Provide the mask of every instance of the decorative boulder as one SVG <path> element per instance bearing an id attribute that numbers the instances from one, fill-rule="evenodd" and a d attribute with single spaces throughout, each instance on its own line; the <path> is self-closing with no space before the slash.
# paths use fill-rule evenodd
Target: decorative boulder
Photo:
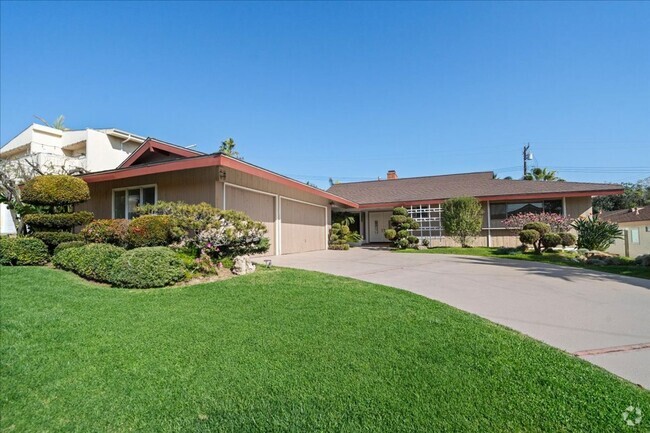
<path id="1" fill-rule="evenodd" d="M 238 256 L 234 258 L 234 263 L 232 269 L 233 274 L 238 275 L 245 275 L 254 272 L 256 269 L 255 265 L 251 261 L 249 256 Z"/>

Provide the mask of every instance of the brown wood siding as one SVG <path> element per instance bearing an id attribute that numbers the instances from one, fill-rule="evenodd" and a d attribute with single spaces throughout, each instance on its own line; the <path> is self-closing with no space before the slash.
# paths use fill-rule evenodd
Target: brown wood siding
<path id="1" fill-rule="evenodd" d="M 246 213 L 252 220 L 263 222 L 268 229 L 267 236 L 271 243 L 268 254 L 275 254 L 275 197 L 246 190 L 231 186 L 226 186 L 226 209 L 240 211 Z"/>
<path id="2" fill-rule="evenodd" d="M 88 210 L 94 212 L 96 218 L 112 218 L 112 190 L 118 188 L 134 187 L 155 184 L 157 188 L 157 200 L 162 201 L 181 201 L 192 204 L 206 202 L 215 206 L 215 182 L 217 174 L 216 166 L 195 169 L 156 174 L 105 182 L 89 183 L 91 199 L 87 202 L 77 206 L 78 210 Z"/>
<path id="3" fill-rule="evenodd" d="M 592 212 L 592 197 L 573 197 L 571 198 L 566 198 L 566 213 L 568 217 L 574 218 L 578 218 L 582 216 L 589 216 Z"/>
<path id="4" fill-rule="evenodd" d="M 281 199 L 281 254 L 287 254 L 310 251 L 321 250 L 326 249 L 326 238 L 325 234 L 326 218 L 326 209 L 285 199 Z"/>

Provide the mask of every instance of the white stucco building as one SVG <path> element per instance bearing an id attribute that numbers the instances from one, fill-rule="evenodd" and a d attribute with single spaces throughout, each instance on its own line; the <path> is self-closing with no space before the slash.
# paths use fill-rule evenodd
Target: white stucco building
<path id="1" fill-rule="evenodd" d="M 67 169 L 80 168 L 90 172 L 94 172 L 116 168 L 130 154 L 144 142 L 145 138 L 128 132 L 115 129 L 99 129 L 61 130 L 38 124 L 32 124 L 0 148 L 0 159 L 9 160 L 16 164 L 25 164 L 28 160 L 44 171 L 51 171 L 52 168 L 63 167 Z M 0 205 L 0 233 L 4 234 L 15 233 L 15 228 L 9 212 L 5 205 Z"/>

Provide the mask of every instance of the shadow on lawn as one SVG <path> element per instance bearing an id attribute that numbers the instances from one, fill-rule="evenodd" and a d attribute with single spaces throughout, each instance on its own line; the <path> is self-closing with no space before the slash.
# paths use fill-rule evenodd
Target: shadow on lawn
<path id="1" fill-rule="evenodd" d="M 584 280 L 585 278 L 600 281 L 614 281 L 638 286 L 646 289 L 650 289 L 650 280 L 631 276 L 621 275 L 588 269 L 563 265 L 503 258 L 495 258 L 476 256 L 455 256 L 462 262 L 482 265 L 495 266 L 501 266 L 511 268 L 517 268 L 528 273 L 549 277 L 558 278 L 567 281 L 574 281 L 578 278 Z"/>

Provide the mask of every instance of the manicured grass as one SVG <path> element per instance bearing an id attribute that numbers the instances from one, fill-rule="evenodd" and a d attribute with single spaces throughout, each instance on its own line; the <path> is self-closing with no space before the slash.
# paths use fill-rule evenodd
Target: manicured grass
<path id="1" fill-rule="evenodd" d="M 0 268 L 2 326 L 0 414 L 2 431 L 147 432 L 359 431 L 374 432 L 628 432 L 620 414 L 630 405 L 639 406 L 650 415 L 650 394 L 596 367 L 509 330 L 453 308 L 404 291 L 328 275 L 294 270 L 274 269 L 211 284 L 139 291 L 94 286 L 71 274 L 47 268 L 4 268 Z M 645 421 L 633 431 L 648 431 L 650 423 Z"/>
<path id="2" fill-rule="evenodd" d="M 617 266 L 609 265 L 605 266 L 599 265 L 589 265 L 569 260 L 574 257 L 576 253 L 554 252 L 545 253 L 540 255 L 533 252 L 504 253 L 502 249 L 498 248 L 476 247 L 469 248 L 453 247 L 435 247 L 424 250 L 407 249 L 396 251 L 402 253 L 446 254 L 504 258 L 540 262 L 575 267 L 605 272 L 642 278 L 650 279 L 650 268 L 633 265 L 623 265 Z"/>

